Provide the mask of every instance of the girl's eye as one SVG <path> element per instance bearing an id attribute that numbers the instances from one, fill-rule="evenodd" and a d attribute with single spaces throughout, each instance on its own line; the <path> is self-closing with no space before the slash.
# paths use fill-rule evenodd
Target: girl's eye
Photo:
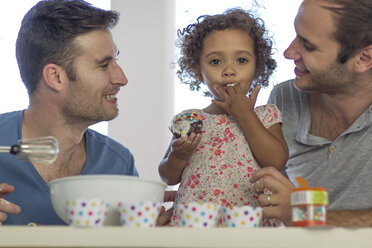
<path id="1" fill-rule="evenodd" d="M 221 64 L 221 61 L 218 59 L 214 59 L 209 62 L 209 63 L 214 65 Z"/>
<path id="2" fill-rule="evenodd" d="M 237 59 L 237 61 L 239 64 L 243 64 L 248 62 L 249 61 L 245 58 L 241 58 Z"/>

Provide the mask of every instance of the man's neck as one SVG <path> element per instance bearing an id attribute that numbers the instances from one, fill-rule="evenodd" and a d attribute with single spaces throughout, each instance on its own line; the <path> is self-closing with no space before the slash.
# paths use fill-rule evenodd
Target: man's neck
<path id="1" fill-rule="evenodd" d="M 368 91 L 360 91 L 360 93 L 350 96 L 331 95 L 324 93 L 314 93 L 310 94 L 311 125 L 310 133 L 314 135 L 326 138 L 330 140 L 334 140 L 353 124 L 365 110 L 371 106 L 372 102 L 372 92 Z"/>
<path id="2" fill-rule="evenodd" d="M 23 115 L 22 132 L 22 138 L 26 138 L 48 136 L 53 136 L 58 139 L 59 147 L 59 153 L 56 161 L 52 165 L 46 166 L 35 164 L 33 164 L 43 179 L 47 182 L 55 178 L 66 176 L 76 175 L 80 173 L 86 161 L 86 154 L 84 133 L 88 127 L 80 127 L 69 125 L 65 122 L 62 116 L 57 113 L 49 112 L 44 109 L 41 110 L 30 108 L 25 110 Z"/>
<path id="3" fill-rule="evenodd" d="M 66 120 L 66 118 L 56 111 L 51 111 L 43 109 L 30 107 L 23 112 L 22 134 L 22 138 L 26 138 L 42 136 L 47 136 L 51 135 L 56 137 L 60 142 L 66 141 L 66 143 L 79 144 L 85 132 L 89 125 L 81 125 L 81 126 L 69 124 Z"/>

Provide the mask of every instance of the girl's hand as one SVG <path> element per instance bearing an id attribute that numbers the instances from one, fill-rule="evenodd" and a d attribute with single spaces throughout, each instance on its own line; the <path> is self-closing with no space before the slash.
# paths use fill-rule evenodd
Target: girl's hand
<path id="1" fill-rule="evenodd" d="M 171 150 L 170 152 L 176 157 L 183 160 L 189 160 L 189 159 L 193 154 L 195 149 L 201 140 L 201 134 L 192 133 L 188 136 L 184 136 L 174 140 L 171 144 Z"/>
<path id="2" fill-rule="evenodd" d="M 249 111 L 253 111 L 257 98 L 261 86 L 257 86 L 254 88 L 249 98 L 246 94 L 239 84 L 238 84 L 234 86 L 227 87 L 227 92 L 219 85 L 215 85 L 215 89 L 224 101 L 218 101 L 214 99 L 211 101 L 215 104 L 226 111 L 229 114 L 233 116 L 239 120 L 245 116 Z"/>
<path id="3" fill-rule="evenodd" d="M 291 215 L 290 196 L 293 188 L 295 187 L 291 181 L 283 175 L 283 174 L 273 167 L 266 167 L 257 171 L 250 180 L 251 183 L 255 183 L 255 190 L 258 194 L 258 201 L 261 207 L 263 207 L 263 217 L 272 217 L 280 219 L 286 226 L 291 226 Z M 264 189 L 266 188 L 273 193 L 269 195 L 264 194 Z"/>

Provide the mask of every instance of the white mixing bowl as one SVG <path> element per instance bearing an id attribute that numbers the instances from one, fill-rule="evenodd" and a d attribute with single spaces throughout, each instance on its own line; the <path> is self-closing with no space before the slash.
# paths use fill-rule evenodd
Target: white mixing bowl
<path id="1" fill-rule="evenodd" d="M 164 193 L 166 186 L 164 182 L 148 180 L 132 176 L 114 175 L 81 175 L 61 178 L 53 180 L 48 183 L 49 187 L 52 204 L 57 214 L 64 222 L 68 224 L 68 216 L 66 210 L 66 201 L 71 201 L 78 198 L 99 198 L 109 203 L 110 205 L 104 225 L 120 225 L 120 218 L 118 212 L 118 201 L 132 203 L 130 202 L 148 201 L 163 202 Z"/>

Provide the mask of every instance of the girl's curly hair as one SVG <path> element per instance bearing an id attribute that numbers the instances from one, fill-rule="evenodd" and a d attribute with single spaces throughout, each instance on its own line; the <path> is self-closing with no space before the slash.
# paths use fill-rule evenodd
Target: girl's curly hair
<path id="1" fill-rule="evenodd" d="M 255 17 L 247 11 L 240 8 L 227 9 L 223 14 L 213 15 L 204 15 L 198 17 L 196 23 L 191 24 L 182 30 L 178 30 L 178 42 L 177 46 L 180 48 L 180 56 L 178 60 L 179 69 L 177 71 L 177 75 L 182 83 L 189 84 L 191 90 L 199 90 L 202 82 L 198 80 L 200 77 L 200 56 L 204 40 L 211 32 L 228 29 L 238 29 L 247 32 L 254 42 L 254 48 L 256 59 L 256 67 L 253 85 L 261 84 L 265 88 L 268 84 L 268 80 L 276 67 L 276 62 L 272 57 L 272 42 L 267 36 L 267 32 L 265 28 L 263 20 Z M 207 90 L 204 95 L 212 95 Z"/>

